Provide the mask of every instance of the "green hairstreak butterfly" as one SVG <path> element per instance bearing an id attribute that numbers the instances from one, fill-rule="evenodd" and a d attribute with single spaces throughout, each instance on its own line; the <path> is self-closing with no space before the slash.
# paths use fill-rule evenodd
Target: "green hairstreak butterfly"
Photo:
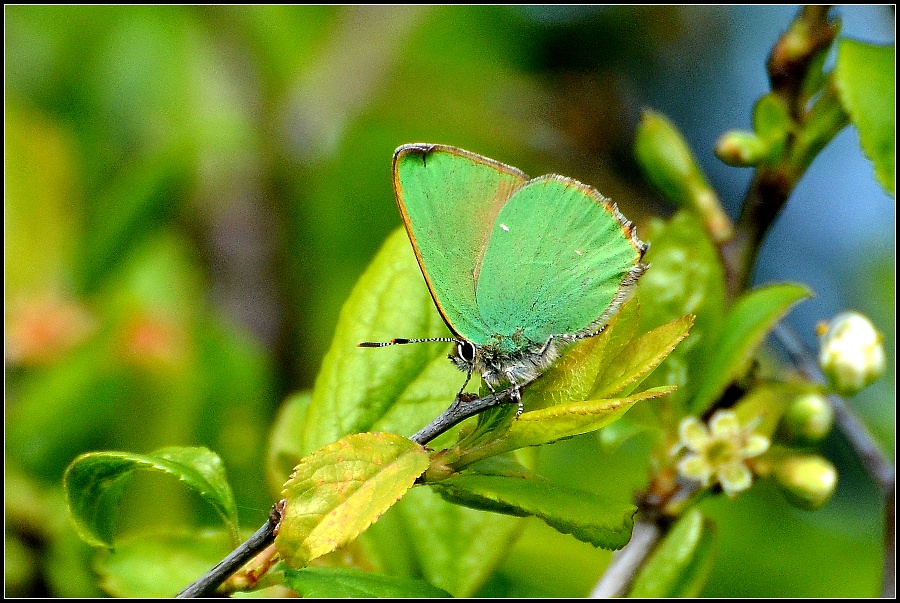
<path id="1" fill-rule="evenodd" d="M 637 238 L 633 225 L 620 214 L 615 204 L 588 185 L 556 174 L 531 179 L 518 169 L 452 146 L 419 143 L 400 146 L 393 156 L 393 184 L 401 216 L 432 298 L 454 338 L 396 339 L 384 343 L 364 342 L 362 348 L 429 341 L 454 341 L 457 345 L 449 360 L 468 375 L 463 390 L 474 372 L 482 377 L 492 391 L 501 386 L 513 388 L 513 399 L 519 400 L 519 390 L 551 366 L 567 343 L 598 334 L 628 297 L 647 266 L 641 261 L 648 246 Z"/>

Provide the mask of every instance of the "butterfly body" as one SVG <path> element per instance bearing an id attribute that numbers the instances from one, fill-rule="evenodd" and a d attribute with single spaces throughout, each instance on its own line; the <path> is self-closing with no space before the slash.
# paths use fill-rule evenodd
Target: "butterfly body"
<path id="1" fill-rule="evenodd" d="M 565 345 L 598 333 L 629 296 L 647 266 L 641 261 L 647 246 L 638 239 L 632 226 L 611 202 L 594 189 L 575 180 L 552 174 L 531 179 L 518 169 L 458 148 L 443 145 L 409 144 L 396 149 L 393 162 L 393 177 L 397 203 L 420 267 L 434 301 L 457 345 L 450 361 L 469 375 L 480 375 L 492 390 L 502 386 L 518 388 L 540 376 L 559 356 Z M 419 340 L 396 340 L 388 343 L 405 343 Z"/>
<path id="2" fill-rule="evenodd" d="M 540 344 L 530 342 L 511 351 L 498 343 L 491 343 L 475 347 L 474 357 L 459 351 L 459 345 L 455 354 L 449 356 L 450 360 L 463 372 L 480 375 L 492 390 L 503 384 L 520 385 L 533 381 L 549 367 L 558 357 L 562 348 L 567 341 L 560 337 Z"/>

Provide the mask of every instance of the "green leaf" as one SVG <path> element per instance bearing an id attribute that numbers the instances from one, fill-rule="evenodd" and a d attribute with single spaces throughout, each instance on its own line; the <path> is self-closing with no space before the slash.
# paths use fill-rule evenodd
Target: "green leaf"
<path id="1" fill-rule="evenodd" d="M 171 447 L 158 450 L 149 455 L 120 452 L 100 452 L 83 454 L 74 460 L 66 471 L 63 479 L 70 515 L 80 536 L 94 546 L 112 547 L 114 513 L 126 481 L 135 470 L 142 469 L 161 472 L 177 478 L 194 490 L 214 507 L 228 528 L 234 545 L 239 544 L 237 507 L 220 458 L 206 448 Z"/>
<path id="2" fill-rule="evenodd" d="M 676 385 L 678 389 L 666 401 L 681 406 L 697 389 L 696 375 L 707 361 L 711 346 L 720 331 L 725 312 L 725 292 L 723 268 L 717 251 L 703 227 L 691 213 L 682 211 L 652 233 L 651 244 L 645 260 L 652 264 L 639 283 L 637 297 L 641 305 L 640 328 L 642 332 L 655 328 L 689 314 L 695 317 L 689 336 L 666 357 L 659 369 L 649 376 L 644 385 L 656 386 L 666 384 Z"/>
<path id="3" fill-rule="evenodd" d="M 628 502 L 606 500 L 590 492 L 560 486 L 534 475 L 524 478 L 467 472 L 430 485 L 448 500 L 471 507 L 516 516 L 537 516 L 560 532 L 571 534 L 579 540 L 607 549 L 618 549 L 625 545 L 630 538 L 636 507 Z"/>
<path id="4" fill-rule="evenodd" d="M 688 315 L 656 328 L 634 340 L 613 358 L 607 358 L 605 368 L 597 378 L 592 397 L 602 398 L 622 393 L 630 393 L 661 363 L 688 334 L 694 319 L 693 315 Z"/>
<path id="5" fill-rule="evenodd" d="M 636 577 L 629 595 L 634 598 L 693 598 L 699 595 L 711 571 L 714 556 L 715 530 L 711 522 L 705 519 L 695 507 L 679 519 L 648 559 Z"/>
<path id="6" fill-rule="evenodd" d="M 810 295 L 810 291 L 803 286 L 792 284 L 776 284 L 760 287 L 741 296 L 730 311 L 724 322 L 721 334 L 713 349 L 713 353 L 700 374 L 700 387 L 690 405 L 690 413 L 701 414 L 709 408 L 730 383 L 744 374 L 748 368 L 755 352 L 769 331 L 792 306 L 802 299 Z"/>
<path id="7" fill-rule="evenodd" d="M 465 448 L 466 440 L 459 444 L 463 448 L 459 463 L 454 465 L 460 469 L 476 461 L 528 446 L 542 445 L 600 429 L 613 422 L 630 409 L 636 402 L 665 395 L 674 390 L 673 386 L 662 386 L 626 398 L 572 402 L 523 413 L 511 425 L 506 434 L 486 442 L 479 447 Z"/>
<path id="8" fill-rule="evenodd" d="M 436 337 L 449 335 L 447 329 L 436 310 L 416 261 L 405 230 L 399 228 L 388 239 L 359 280 L 342 308 L 331 347 L 324 359 L 314 389 L 302 438 L 302 450 L 307 454 L 348 434 L 370 430 L 396 404 L 406 388 L 425 371 L 434 358 L 446 355 L 447 343 L 428 343 L 392 346 L 387 348 L 358 348 L 362 341 L 387 341 L 396 337 Z M 416 431 L 433 418 L 431 407 L 415 411 Z M 446 409 L 465 377 L 459 371 L 458 384 L 446 383 Z"/>
<path id="9" fill-rule="evenodd" d="M 296 591 L 304 598 L 436 598 L 451 597 L 449 593 L 422 580 L 363 571 L 358 569 L 313 567 L 298 569 L 291 569 L 281 564 L 272 569 L 272 573 L 281 577 L 285 585 Z"/>
<path id="10" fill-rule="evenodd" d="M 146 534 L 124 538 L 117 542 L 115 551 L 105 551 L 96 562 L 96 569 L 100 576 L 100 585 L 111 596 L 123 598 L 171 598 L 206 572 L 230 552 L 231 547 L 229 535 L 221 530 L 187 530 L 179 532 Z"/>
<path id="11" fill-rule="evenodd" d="M 318 450 L 300 461 L 284 488 L 285 509 L 275 544 L 283 558 L 291 567 L 303 567 L 311 560 L 331 552 L 353 540 L 383 513 L 401 498 L 428 466 L 428 456 L 423 447 L 398 435 L 386 433 L 362 433 L 347 436 Z"/>
<path id="12" fill-rule="evenodd" d="M 470 597 L 494 572 L 507 556 L 524 523 L 520 517 L 502 516 L 448 502 L 430 488 L 419 487 L 410 491 L 396 507 L 403 520 L 404 532 L 392 534 L 394 541 L 387 540 L 388 534 L 383 534 L 383 545 L 397 547 L 396 538 L 407 538 L 414 548 L 420 575 L 432 584 L 449 592 L 456 597 Z"/>
<path id="13" fill-rule="evenodd" d="M 836 85 L 841 103 L 859 132 L 862 149 L 868 158 L 873 161 L 876 176 L 881 184 L 890 194 L 894 195 L 895 158 L 895 45 L 880 46 L 843 38 L 838 45 L 837 61 L 834 72 Z"/>

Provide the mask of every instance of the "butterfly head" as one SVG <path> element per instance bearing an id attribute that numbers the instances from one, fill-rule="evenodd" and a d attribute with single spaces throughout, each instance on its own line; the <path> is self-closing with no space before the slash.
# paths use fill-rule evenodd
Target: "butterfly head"
<path id="1" fill-rule="evenodd" d="M 480 355 L 477 347 L 472 342 L 461 339 L 456 341 L 457 345 L 454 353 L 447 356 L 461 371 L 471 374 L 476 369 L 476 365 Z"/>

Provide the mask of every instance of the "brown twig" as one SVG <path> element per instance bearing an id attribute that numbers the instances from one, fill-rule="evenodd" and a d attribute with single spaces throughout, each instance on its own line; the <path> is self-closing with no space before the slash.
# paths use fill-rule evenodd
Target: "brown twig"
<path id="1" fill-rule="evenodd" d="M 733 237 L 721 245 L 720 250 L 726 273 L 726 285 L 732 300 L 748 287 L 764 237 L 786 203 L 792 191 L 815 155 L 846 123 L 838 118 L 826 124 L 816 123 L 811 133 L 803 130 L 811 116 L 818 116 L 822 111 L 807 107 L 808 101 L 803 92 L 803 86 L 817 55 L 831 46 L 837 34 L 837 27 L 828 18 L 829 6 L 805 6 L 774 46 L 767 63 L 772 91 L 782 99 L 797 127 L 788 137 L 786 151 L 776 164 L 762 166 L 758 169 L 745 197 Z M 803 152 L 798 156 L 795 147 L 802 147 Z"/>

